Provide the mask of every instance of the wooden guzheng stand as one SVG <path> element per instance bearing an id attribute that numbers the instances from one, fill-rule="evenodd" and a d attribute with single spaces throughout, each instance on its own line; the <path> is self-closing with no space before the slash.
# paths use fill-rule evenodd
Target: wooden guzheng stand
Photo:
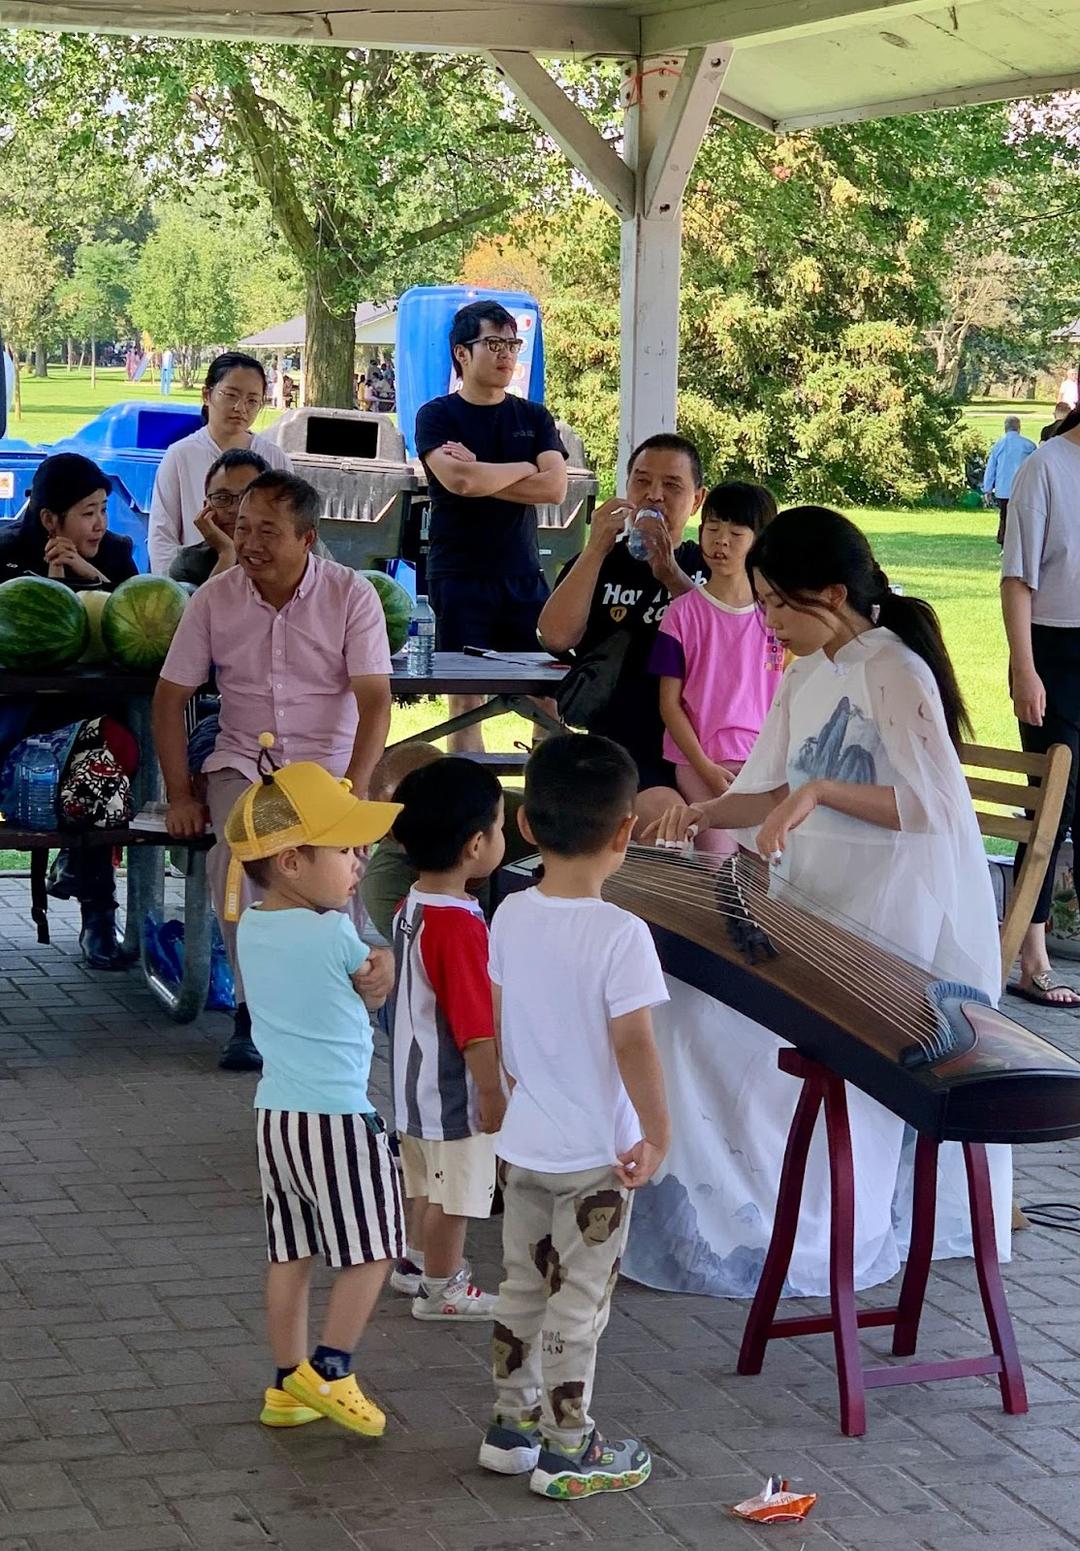
<path id="1" fill-rule="evenodd" d="M 770 899 L 768 868 L 746 852 L 726 861 L 632 846 L 624 867 L 605 885 L 604 896 L 649 922 L 665 971 L 776 1032 L 793 1047 L 779 1050 L 778 1065 L 803 1083 L 785 1151 L 770 1247 L 746 1325 L 738 1362 L 740 1374 L 760 1373 L 769 1340 L 818 1333 L 834 1335 L 842 1432 L 859 1436 L 866 1430 L 866 1389 L 995 1373 L 1006 1413 L 1026 1412 L 1027 1394 L 997 1257 L 986 1144 L 1049 1141 L 1080 1135 L 1080 1064 L 1001 1014 L 977 990 L 941 981 L 805 904 L 792 890 Z M 898 1302 L 894 1308 L 858 1311 L 854 1291 L 854 1171 L 845 1089 L 849 1080 L 905 1120 L 917 1131 L 911 1242 Z M 914 1355 L 934 1243 L 938 1148 L 947 1139 L 963 1144 L 979 1287 L 992 1348 L 981 1357 L 863 1369 L 859 1353 L 858 1329 L 892 1325 L 894 1356 Z M 793 1250 L 812 1134 L 823 1105 L 830 1167 L 830 1313 L 779 1320 L 775 1316 Z M 539 858 L 518 864 L 518 887 L 532 880 Z"/>

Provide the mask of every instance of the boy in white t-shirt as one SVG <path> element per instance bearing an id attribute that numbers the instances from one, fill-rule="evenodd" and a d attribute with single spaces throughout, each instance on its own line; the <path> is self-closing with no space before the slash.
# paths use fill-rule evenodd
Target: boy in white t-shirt
<path id="1" fill-rule="evenodd" d="M 589 1412 L 599 1335 L 605 1327 L 628 1225 L 632 1191 L 652 1177 L 669 1146 L 669 1120 L 649 1009 L 669 999 L 654 945 L 644 922 L 602 899 L 601 887 L 623 862 L 633 825 L 638 770 L 623 748 L 602 736 L 566 735 L 546 740 L 527 764 L 521 828 L 544 858 L 543 882 L 501 904 L 492 926 L 490 968 L 503 1063 L 512 1092 L 497 1144 L 504 1197 L 504 1278 L 494 1313 L 493 1370 L 497 1400 L 480 1453 L 480 1465 L 503 1474 L 531 1473 L 530 1488 L 542 1496 L 574 1501 L 595 1491 L 626 1490 L 643 1484 L 652 1469 L 649 1453 L 637 1440 L 604 1441 Z"/>

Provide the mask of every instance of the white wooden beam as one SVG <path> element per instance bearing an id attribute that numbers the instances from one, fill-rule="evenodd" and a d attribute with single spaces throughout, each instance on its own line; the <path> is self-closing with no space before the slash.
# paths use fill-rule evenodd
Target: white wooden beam
<path id="1" fill-rule="evenodd" d="M 721 91 L 717 99 L 717 107 L 722 111 L 770 134 L 778 133 L 778 125 L 776 120 Z"/>
<path id="2" fill-rule="evenodd" d="M 113 0 L 0 0 L 0 26 L 58 31 L 85 31 L 277 41 L 335 43 L 346 46 L 456 52 L 481 52 L 492 47 L 533 51 L 549 56 L 609 55 L 622 58 L 638 52 L 639 21 L 621 8 L 582 4 L 483 4 L 481 0 L 466 5 L 432 4 L 410 8 L 407 3 L 311 9 L 302 3 L 283 4 L 281 0 L 243 4 L 221 0 L 176 0 L 175 4 L 122 5 Z"/>
<path id="3" fill-rule="evenodd" d="M 702 3 L 679 9 L 658 9 L 641 16 L 641 50 L 651 53 L 705 45 L 719 37 L 740 48 L 861 26 L 887 25 L 902 16 L 937 11 L 947 15 L 951 5 L 930 0 L 706 0 Z M 980 4 L 984 0 L 952 0 L 952 8 Z"/>
<path id="4" fill-rule="evenodd" d="M 813 113 L 794 115 L 778 121 L 775 126 L 777 134 L 844 123 L 854 123 L 927 111 L 1041 96 L 1080 87 L 1080 69 L 1055 76 L 1041 77 L 1014 76 L 1008 79 L 976 86 L 940 91 L 919 96 Z"/>
<path id="5" fill-rule="evenodd" d="M 623 219 L 631 218 L 635 209 L 635 185 L 633 173 L 619 155 L 533 55 L 520 51 L 490 50 L 487 55 L 509 83 L 515 94 L 578 170 Z"/>
<path id="6" fill-rule="evenodd" d="M 643 214 L 647 219 L 672 217 L 681 202 L 685 187 L 708 126 L 733 53 L 726 44 L 714 44 L 706 48 L 693 49 L 687 55 L 674 90 L 668 93 L 668 106 L 646 169 L 643 193 Z"/>

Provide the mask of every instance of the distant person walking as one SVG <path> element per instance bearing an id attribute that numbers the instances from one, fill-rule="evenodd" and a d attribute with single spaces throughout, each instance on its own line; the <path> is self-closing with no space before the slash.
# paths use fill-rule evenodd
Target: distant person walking
<path id="1" fill-rule="evenodd" d="M 983 492 L 988 504 L 995 502 L 999 512 L 997 539 L 999 547 L 1004 546 L 1007 512 L 1014 479 L 1021 466 L 1036 450 L 1036 444 L 1021 434 L 1021 421 L 1017 415 L 1008 415 L 1004 422 L 1004 434 L 994 445 L 990 452 L 983 481 Z"/>
<path id="2" fill-rule="evenodd" d="M 1047 951 L 1046 936 L 1060 845 L 1071 827 L 1075 845 L 1080 842 L 1080 415 L 1070 414 L 1061 430 L 1024 463 L 1015 478 L 1009 503 L 1002 562 L 1002 605 L 1010 652 L 1010 688 L 1024 750 L 1042 754 L 1054 743 L 1065 743 L 1072 753 L 1072 765 L 1059 828 L 1030 926 L 1021 946 L 1019 981 L 1008 991 L 1048 1007 L 1075 1009 L 1080 1005 L 1080 995 L 1054 980 Z M 1015 862 L 1020 867 L 1024 852 L 1020 847 Z"/>

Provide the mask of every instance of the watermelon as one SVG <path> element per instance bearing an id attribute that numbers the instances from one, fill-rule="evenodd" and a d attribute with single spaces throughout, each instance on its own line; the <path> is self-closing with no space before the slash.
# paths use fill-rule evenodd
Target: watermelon
<path id="1" fill-rule="evenodd" d="M 79 661 L 88 664 L 99 664 L 105 662 L 108 656 L 102 636 L 102 613 L 110 593 L 100 588 L 84 591 L 78 594 L 86 612 L 89 624 L 89 642 Z"/>
<path id="2" fill-rule="evenodd" d="M 67 667 L 76 661 L 86 646 L 90 630 L 88 619 L 78 595 L 60 581 L 32 576 L 17 577 L 0 584 L 0 665 L 10 669 L 47 670 Z"/>
<path id="3" fill-rule="evenodd" d="M 384 612 L 391 654 L 395 654 L 403 649 L 406 643 L 410 619 L 413 611 L 413 601 L 406 589 L 397 581 L 384 572 L 375 570 L 364 570 L 359 573 L 374 586 L 379 595 Z"/>
<path id="4" fill-rule="evenodd" d="M 167 577 L 140 575 L 125 580 L 107 599 L 102 614 L 102 636 L 107 653 L 121 666 L 134 670 L 152 670 L 161 667 L 187 602 L 187 594 L 179 584 Z"/>

